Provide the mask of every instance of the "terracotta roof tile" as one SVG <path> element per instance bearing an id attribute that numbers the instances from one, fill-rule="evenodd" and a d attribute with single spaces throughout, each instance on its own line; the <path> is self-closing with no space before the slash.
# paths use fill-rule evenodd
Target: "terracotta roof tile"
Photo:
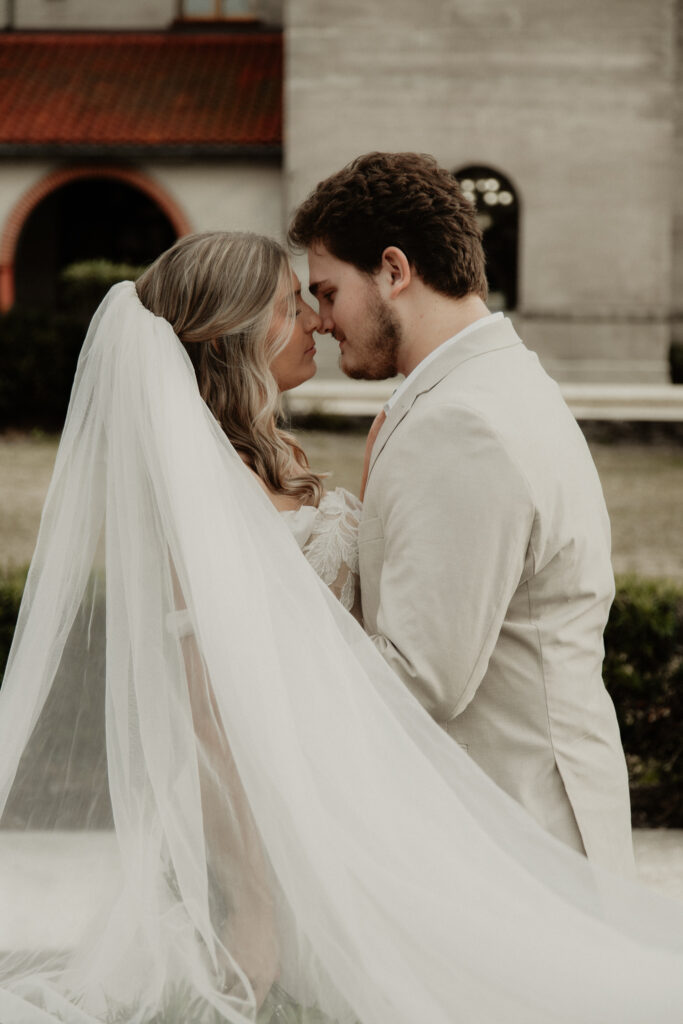
<path id="1" fill-rule="evenodd" d="M 282 138 L 282 37 L 280 33 L 179 35 L 159 33 L 46 33 L 11 33 L 0 37 L 0 145 L 35 146 L 55 145 L 117 147 L 121 146 L 164 147 L 280 146 Z"/>

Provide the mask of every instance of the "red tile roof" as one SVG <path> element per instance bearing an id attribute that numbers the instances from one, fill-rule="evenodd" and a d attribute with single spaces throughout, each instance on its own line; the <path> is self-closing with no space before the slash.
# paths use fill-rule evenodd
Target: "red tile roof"
<path id="1" fill-rule="evenodd" d="M 113 151 L 121 147 L 227 150 L 237 147 L 278 149 L 282 140 L 282 33 L 245 34 L 99 33 L 14 33 L 0 34 L 0 151 L 14 148 L 39 152 L 45 147 L 101 148 Z"/>

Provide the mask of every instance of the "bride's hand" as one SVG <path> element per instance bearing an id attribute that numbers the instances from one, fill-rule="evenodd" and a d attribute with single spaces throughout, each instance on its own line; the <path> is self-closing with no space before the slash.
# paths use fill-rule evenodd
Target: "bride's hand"
<path id="1" fill-rule="evenodd" d="M 383 408 L 375 418 L 370 428 L 366 443 L 363 470 L 360 488 L 360 499 L 363 500 L 369 470 L 370 460 L 374 444 L 386 418 L 386 414 Z"/>

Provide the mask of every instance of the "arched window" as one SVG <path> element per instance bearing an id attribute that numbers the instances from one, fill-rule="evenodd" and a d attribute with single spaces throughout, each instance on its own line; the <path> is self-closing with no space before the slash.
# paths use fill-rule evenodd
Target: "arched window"
<path id="1" fill-rule="evenodd" d="M 489 305 L 491 309 L 513 310 L 517 307 L 518 289 L 518 255 L 519 201 L 516 191 L 510 181 L 499 172 L 489 167 L 479 166 L 469 166 L 455 172 L 455 176 L 468 200 L 475 205 L 478 219 L 483 232 L 483 242 L 487 263 L 487 274 L 489 285 Z"/>

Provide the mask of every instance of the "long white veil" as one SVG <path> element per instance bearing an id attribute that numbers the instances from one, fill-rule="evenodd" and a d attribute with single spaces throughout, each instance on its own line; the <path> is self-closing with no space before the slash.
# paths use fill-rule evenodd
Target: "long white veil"
<path id="1" fill-rule="evenodd" d="M 200 398 L 189 359 L 168 323 L 146 311 L 129 281 L 112 288 L 95 316 L 83 349 L 0 700 L 0 853 L 10 840 L 55 849 L 56 838 L 67 836 L 73 849 L 99 835 L 114 851 L 104 885 L 94 886 L 86 918 L 74 923 L 69 943 L 52 939 L 51 914 L 68 923 L 74 911 L 66 900 L 37 908 L 14 942 L 4 934 L 0 956 L 0 1023 L 10 1024 L 118 1022 L 204 1024 L 249 1022 L 327 1024 L 679 1024 L 683 1017 L 683 907 L 597 870 L 545 834 L 438 729 L 389 670 L 353 619 L 336 603 L 306 563 L 285 524 L 252 478 Z"/>

